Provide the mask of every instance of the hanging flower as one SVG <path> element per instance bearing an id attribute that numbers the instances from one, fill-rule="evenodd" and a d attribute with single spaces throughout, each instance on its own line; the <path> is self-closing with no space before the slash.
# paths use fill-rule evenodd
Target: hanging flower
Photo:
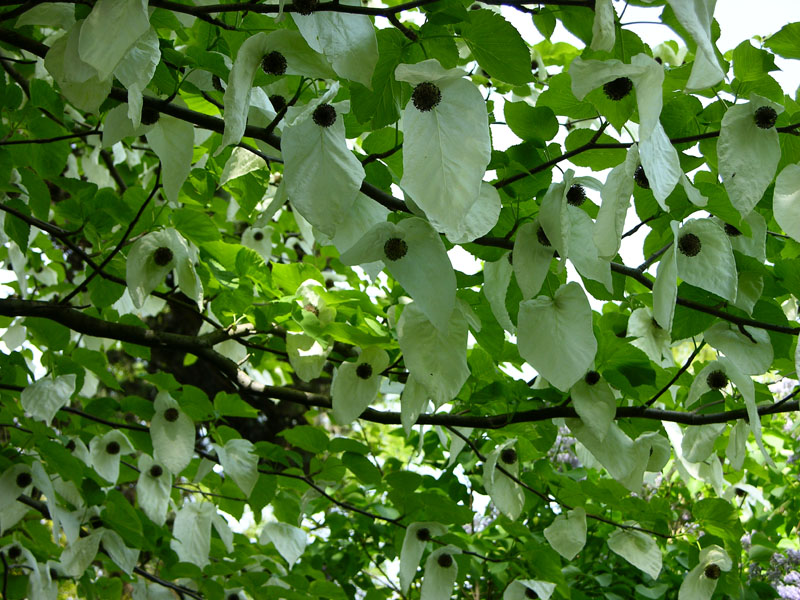
<path id="1" fill-rule="evenodd" d="M 477 87 L 464 78 L 465 74 L 461 69 L 444 69 L 436 59 L 430 59 L 414 64 L 400 64 L 395 71 L 395 79 L 414 85 L 412 96 L 403 113 L 403 176 L 399 185 L 423 211 L 435 229 L 457 239 L 472 206 L 479 200 L 483 177 L 491 156 L 491 146 L 486 105 Z"/>
<path id="2" fill-rule="evenodd" d="M 241 241 L 242 245 L 253 250 L 258 253 L 265 263 L 269 263 L 271 258 L 273 227 L 253 227 L 248 227 L 242 234 Z"/>
<path id="3" fill-rule="evenodd" d="M 344 362 L 334 373 L 331 389 L 333 412 L 336 422 L 343 425 L 351 422 L 359 416 L 377 397 L 380 386 L 381 374 L 389 365 L 389 357 L 385 351 L 376 347 L 369 347 L 362 352 L 356 362 Z"/>
<path id="4" fill-rule="evenodd" d="M 520 485 L 505 473 L 497 469 L 498 465 L 514 477 L 518 477 L 519 471 L 519 459 L 516 451 L 513 447 L 517 440 L 513 437 L 497 447 L 488 455 L 484 464 L 483 477 L 483 483 L 487 492 L 499 510 L 512 520 L 517 519 L 521 513 L 525 500 L 524 493 Z"/>
<path id="5" fill-rule="evenodd" d="M 620 99 L 630 92 L 629 84 L 635 88 L 640 119 L 639 136 L 639 152 L 642 165 L 650 183 L 654 196 L 663 210 L 667 210 L 666 199 L 679 181 L 682 172 L 677 152 L 667 136 L 659 120 L 663 102 L 662 89 L 664 71 L 662 66 L 646 54 L 638 54 L 632 58 L 630 65 L 615 59 L 604 61 L 575 59 L 570 66 L 573 93 L 580 101 L 592 90 L 602 86 L 610 100 Z"/>
<path id="6" fill-rule="evenodd" d="M 117 430 L 111 430 L 104 435 L 93 438 L 90 443 L 89 452 L 92 466 L 99 475 L 111 483 L 116 483 L 119 475 L 119 467 L 121 456 L 133 453 L 134 449 L 125 435 Z"/>
<path id="7" fill-rule="evenodd" d="M 196 252 L 174 228 L 165 229 L 147 234 L 138 240 L 133 246 L 127 257 L 126 278 L 129 293 L 135 306 L 141 308 L 146 298 L 161 282 L 170 271 L 175 270 L 176 281 L 183 293 L 201 305 L 203 296 L 202 284 L 194 269 L 194 263 Z"/>
<path id="8" fill-rule="evenodd" d="M 441 238 L 425 220 L 413 216 L 398 223 L 382 222 L 373 227 L 352 247 L 341 255 L 341 261 L 347 265 L 359 264 L 382 261 L 390 273 L 406 290 L 433 325 L 441 331 L 446 331 L 454 309 L 456 284 L 455 275 Z"/>
<path id="9" fill-rule="evenodd" d="M 435 522 L 417 522 L 409 525 L 406 531 L 400 555 L 399 577 L 401 588 L 404 594 L 407 593 L 418 567 L 419 562 L 428 543 L 433 537 L 445 534 L 447 530 L 446 526 Z"/>
<path id="10" fill-rule="evenodd" d="M 732 204 L 743 217 L 747 216 L 761 199 L 768 186 L 772 183 L 781 155 L 781 151 L 778 133 L 774 126 L 773 114 L 775 118 L 785 109 L 781 105 L 770 101 L 754 93 L 750 93 L 750 102 L 730 106 L 722 118 L 720 134 L 717 146 L 719 173 Z M 770 118 L 763 118 L 766 113 Z"/>
<path id="11" fill-rule="evenodd" d="M 722 572 L 728 572 L 732 566 L 732 562 L 725 550 L 717 545 L 710 545 L 700 551 L 698 564 L 688 573 L 681 586 L 679 592 L 678 600 L 709 600 L 712 596 Z"/>
<path id="12" fill-rule="evenodd" d="M 339 85 L 336 81 L 322 96 L 301 107 L 293 107 L 287 111 L 285 126 L 281 147 L 285 163 L 283 174 L 289 198 L 293 206 L 312 225 L 330 237 L 334 237 L 338 223 L 347 219 L 356 199 L 365 176 L 365 172 L 360 162 L 347 146 L 344 123 L 342 115 L 349 112 L 349 101 L 333 102 L 339 90 Z"/>

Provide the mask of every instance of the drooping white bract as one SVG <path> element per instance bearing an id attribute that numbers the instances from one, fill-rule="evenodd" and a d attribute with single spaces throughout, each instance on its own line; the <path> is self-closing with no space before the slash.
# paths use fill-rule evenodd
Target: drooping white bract
<path id="1" fill-rule="evenodd" d="M 774 463 L 763 444 L 761 429 L 761 423 L 756 404 L 754 385 L 752 379 L 740 371 L 733 362 L 726 358 L 720 358 L 705 366 L 695 377 L 690 387 L 686 403 L 687 408 L 695 404 L 700 397 L 711 389 L 708 379 L 710 374 L 720 372 L 734 384 L 744 400 L 748 415 L 749 425 L 758 446 L 767 463 L 772 467 Z"/>
<path id="2" fill-rule="evenodd" d="M 613 7 L 611 0 L 596 0 L 594 11 L 593 32 L 591 44 L 591 49 L 595 51 L 604 51 L 608 52 L 612 51 L 615 43 L 615 37 L 616 27 L 615 21 L 616 13 Z"/>
<path id="3" fill-rule="evenodd" d="M 303 553 L 306 547 L 308 539 L 305 531 L 290 524 L 279 522 L 266 522 L 263 527 L 259 537 L 259 544 L 273 543 L 278 552 L 287 562 L 291 568 Z"/>
<path id="4" fill-rule="evenodd" d="M 639 164 L 639 153 L 637 144 L 633 144 L 628 150 L 625 161 L 613 168 L 601 190 L 601 196 L 602 202 L 596 218 L 594 229 L 594 241 L 599 256 L 609 260 L 613 259 L 620 247 L 624 224 L 634 186 L 634 173 Z"/>
<path id="5" fill-rule="evenodd" d="M 631 564 L 649 575 L 654 579 L 658 579 L 662 566 L 662 553 L 652 536 L 634 529 L 616 529 L 609 537 L 607 542 L 610 549 L 622 557 Z M 625 522 L 626 526 L 639 526 L 634 522 Z"/>
<path id="6" fill-rule="evenodd" d="M 180 189 L 191 171 L 194 143 L 194 130 L 191 123 L 171 116 L 162 114 L 154 125 L 146 130 L 145 136 L 152 149 L 162 162 L 162 179 L 164 187 L 164 193 L 171 202 L 177 202 Z"/>
<path id="7" fill-rule="evenodd" d="M 461 550 L 454 546 L 448 545 L 431 552 L 426 561 L 423 582 L 421 587 L 420 600 L 447 600 L 451 597 L 458 570 L 456 562 L 452 555 L 461 554 Z M 449 565 L 443 564 L 445 555 L 450 558 Z"/>
<path id="8" fill-rule="evenodd" d="M 188 465 L 194 452 L 195 434 L 194 424 L 190 417 L 183 412 L 176 400 L 171 397 L 168 392 L 162 390 L 158 394 L 154 402 L 155 413 L 151 421 L 150 432 L 154 450 L 155 459 L 161 462 L 168 470 L 177 476 Z"/>
<path id="9" fill-rule="evenodd" d="M 737 286 L 737 273 L 736 264 L 729 238 L 721 227 L 711 219 L 691 219 L 684 223 L 675 237 L 678 276 L 688 283 L 706 290 L 732 302 L 736 300 Z"/>
<path id="10" fill-rule="evenodd" d="M 480 192 L 477 199 L 463 218 L 458 222 L 458 226 L 454 231 L 443 224 L 443 232 L 451 243 L 460 244 L 468 243 L 490 232 L 499 219 L 502 203 L 499 193 L 494 186 L 485 181 L 481 183 Z"/>
<path id="11" fill-rule="evenodd" d="M 592 328 L 592 311 L 583 289 L 578 283 L 572 282 L 561 286 L 553 297 L 541 296 L 520 303 L 518 319 L 518 347 L 520 354 L 543 378 L 562 391 L 567 391 L 590 367 L 597 351 L 597 345 Z"/>
<path id="12" fill-rule="evenodd" d="M 627 336 L 634 337 L 632 345 L 642 350 L 654 362 L 664 367 L 669 367 L 675 364 L 671 349 L 671 338 L 668 330 L 662 328 L 654 318 L 649 308 L 642 307 L 634 310 L 629 318 L 627 328 Z"/>
<path id="13" fill-rule="evenodd" d="M 150 27 L 146 0 L 99 0 L 93 7 L 82 28 L 79 43 L 79 54 L 81 59 L 96 69 L 100 79 L 108 79 L 127 52 Z"/>
<path id="14" fill-rule="evenodd" d="M 463 229 L 462 223 L 481 194 L 481 183 L 491 155 L 491 146 L 486 105 L 477 87 L 464 78 L 465 74 L 461 69 L 444 69 L 436 59 L 430 59 L 412 65 L 400 64 L 395 71 L 395 80 L 409 82 L 413 87 L 425 83 L 434 84 L 441 94 L 440 101 L 428 110 L 419 110 L 410 100 L 403 113 L 403 176 L 399 185 L 424 212 L 431 224 L 439 231 L 451 234 Z"/>
<path id="15" fill-rule="evenodd" d="M 567 419 L 566 423 L 572 433 L 578 440 L 607 471 L 614 478 L 631 491 L 637 493 L 641 491 L 643 476 L 648 464 L 650 447 L 652 443 L 647 440 L 632 440 L 614 421 L 608 425 L 605 437 L 601 440 L 597 438 L 592 428 L 581 420 L 575 419 Z"/>
<path id="16" fill-rule="evenodd" d="M 510 262 L 512 255 L 506 252 L 498 261 L 485 262 L 483 268 L 484 280 L 483 291 L 487 298 L 493 314 L 502 328 L 513 334 L 515 329 L 511 321 L 505 304 L 506 296 L 513 272 L 513 268 Z"/>
<path id="17" fill-rule="evenodd" d="M 529 300 L 538 294 L 549 270 L 550 265 L 554 256 L 554 250 L 552 245 L 543 245 L 539 233 L 541 226 L 538 219 L 520 226 L 515 237 L 513 253 L 513 270 L 522 293 L 524 300 Z"/>
<path id="18" fill-rule="evenodd" d="M 460 307 L 453 311 L 446 329 L 440 330 L 433 326 L 418 304 L 414 302 L 405 306 L 397 325 L 398 339 L 406 367 L 417 382 L 424 387 L 436 408 L 456 397 L 470 374 L 466 356 L 468 327 L 467 321 Z"/>
<path id="19" fill-rule="evenodd" d="M 292 17 L 300 32 L 310 47 L 317 52 L 323 53 L 339 76 L 362 84 L 371 89 L 372 75 L 378 60 L 378 48 L 375 29 L 369 16 L 342 12 L 319 11 L 306 16 L 295 12 Z M 360 6 L 358 0 L 341 0 L 341 4 Z"/>
<path id="20" fill-rule="evenodd" d="M 407 436 L 409 435 L 420 414 L 426 409 L 430 398 L 428 391 L 416 378 L 413 374 L 410 373 L 401 395 L 401 423 Z"/>
<path id="21" fill-rule="evenodd" d="M 796 241 L 800 241 L 800 164 L 789 164 L 779 173 L 775 181 L 773 203 L 774 217 L 784 232 Z"/>
<path id="22" fill-rule="evenodd" d="M 704 338 L 708 344 L 726 356 L 739 370 L 748 375 L 761 375 L 770 369 L 774 357 L 774 353 L 768 333 L 763 329 L 747 326 L 741 326 L 725 321 L 718 321 L 704 332 Z"/>
<path id="23" fill-rule="evenodd" d="M 224 118 L 225 124 L 222 143 L 217 153 L 230 144 L 237 144 L 244 135 L 255 74 L 265 56 L 274 51 L 280 52 L 286 58 L 286 74 L 301 75 L 314 78 L 335 78 L 336 74 L 330 66 L 324 56 L 312 50 L 299 32 L 286 29 L 279 29 L 268 34 L 260 32 L 250 37 L 240 46 L 228 79 L 224 97 Z"/>
<path id="24" fill-rule="evenodd" d="M 16 21 L 15 26 L 18 28 L 28 25 L 41 25 L 53 28 L 69 29 L 75 22 L 75 12 L 73 6 L 48 2 L 44 3 L 35 5 L 20 16 Z"/>
<path id="25" fill-rule="evenodd" d="M 573 93 L 580 101 L 593 90 L 609 82 L 622 77 L 630 78 L 636 90 L 637 104 L 640 118 L 639 137 L 639 151 L 641 162 L 650 183 L 654 196 L 663 210 L 667 210 L 666 199 L 680 179 L 682 173 L 676 149 L 671 143 L 659 121 L 662 105 L 662 86 L 664 78 L 664 68 L 652 58 L 643 53 L 632 57 L 630 65 L 615 59 L 605 61 L 574 59 L 569 70 L 571 76 Z"/>
<path id="26" fill-rule="evenodd" d="M 584 423 L 593 433 L 599 441 L 603 441 L 610 425 L 614 420 L 616 413 L 616 400 L 610 386 L 603 380 L 591 384 L 587 382 L 585 377 L 575 383 L 570 390 L 572 402 L 578 415 Z"/>
<path id="27" fill-rule="evenodd" d="M 210 502 L 194 502 L 186 500 L 176 515 L 173 526 L 173 537 L 170 543 L 171 549 L 175 551 L 181 562 L 188 562 L 196 565 L 202 569 L 210 562 L 209 558 L 211 535 L 211 528 L 216 512 L 214 504 Z"/>
<path id="28" fill-rule="evenodd" d="M 517 440 L 513 438 L 496 447 L 488 456 L 484 464 L 483 475 L 483 481 L 484 487 L 499 511 L 512 520 L 516 520 L 521 513 L 525 500 L 524 493 L 520 485 L 505 473 L 498 469 L 498 464 L 513 477 L 519 477 L 519 460 L 513 447 Z M 514 460 L 507 461 L 503 458 L 508 453 L 507 458 Z"/>
<path id="29" fill-rule="evenodd" d="M 714 423 L 710 424 L 688 427 L 685 431 L 681 444 L 681 449 L 685 460 L 694 463 L 702 463 L 706 461 L 714 451 L 714 446 L 717 439 L 726 427 L 724 423 Z"/>
<path id="30" fill-rule="evenodd" d="M 335 235 L 337 224 L 346 219 L 355 201 L 366 173 L 360 162 L 346 145 L 344 121 L 340 115 L 349 111 L 349 101 L 329 104 L 338 91 L 338 81 L 322 96 L 303 107 L 292 107 L 288 112 L 281 144 L 284 161 L 283 176 L 286 182 L 286 189 L 291 203 L 309 223 L 331 237 Z M 325 104 L 332 106 L 336 114 L 334 123 L 326 127 L 316 123 L 315 110 Z"/>
<path id="31" fill-rule="evenodd" d="M 136 487 L 138 505 L 154 523 L 160 526 L 165 523 L 168 508 L 172 482 L 172 474 L 165 468 L 159 473 L 158 469 L 152 471 L 153 467 L 161 468 L 161 465 L 146 454 L 142 453 L 138 460 L 139 476 Z"/>
<path id="32" fill-rule="evenodd" d="M 320 376 L 328 356 L 333 348 L 332 343 L 324 347 L 317 339 L 300 332 L 286 332 L 286 348 L 290 364 L 300 379 L 307 382 Z"/>
<path id="33" fill-rule="evenodd" d="M 541 600 L 548 600 L 557 586 L 553 583 L 536 580 L 521 579 L 510 582 L 503 595 L 503 600 L 525 600 L 529 597 L 526 594 L 528 590 L 534 591 Z"/>
<path id="34" fill-rule="evenodd" d="M 121 456 L 133 453 L 134 449 L 127 437 L 119 430 L 111 430 L 102 436 L 97 436 L 92 439 L 89 446 L 91 465 L 99 475 L 115 485 L 119 475 L 119 468 Z"/>
<path id="35" fill-rule="evenodd" d="M 697 45 L 691 73 L 686 86 L 687 91 L 701 90 L 718 84 L 724 78 L 724 73 L 718 62 L 711 37 L 711 27 L 716 0 L 667 0 L 678 21 L 690 34 Z M 654 0 L 646 0 L 650 3 Z"/>
<path id="36" fill-rule="evenodd" d="M 778 116 L 784 109 L 782 105 L 770 101 L 752 92 L 749 102 L 730 106 L 722 117 L 720 134 L 717 145 L 719 172 L 732 205 L 738 210 L 743 217 L 747 216 L 758 203 L 775 175 L 781 154 L 778 132 L 774 127 L 762 128 L 756 124 L 755 115 L 757 110 L 763 107 L 772 108 Z"/>
<path id="37" fill-rule="evenodd" d="M 653 317 L 660 326 L 667 331 L 671 331 L 677 297 L 677 279 L 678 275 L 676 242 L 679 224 L 675 221 L 671 221 L 670 225 L 673 235 L 673 242 L 662 256 L 659 262 L 655 281 L 653 287 Z"/>
<path id="38" fill-rule="evenodd" d="M 43 377 L 25 388 L 20 395 L 21 405 L 34 419 L 45 421 L 49 426 L 56 413 L 67 403 L 75 391 L 76 375 L 68 374 L 53 378 L 49 377 Z"/>
<path id="39" fill-rule="evenodd" d="M 182 292 L 201 305 L 203 296 L 202 284 L 194 268 L 194 261 L 196 252 L 174 228 L 166 228 L 145 235 L 135 242 L 127 256 L 126 267 L 126 283 L 132 301 L 137 308 L 141 308 L 146 298 L 163 280 L 168 273 L 175 269 L 176 281 Z M 158 254 L 158 260 L 166 264 L 156 264 L 156 254 Z"/>
<path id="40" fill-rule="evenodd" d="M 58 84 L 61 91 L 68 100 L 79 109 L 89 112 L 96 112 L 109 94 L 112 86 L 112 77 L 102 78 L 94 67 L 80 58 L 78 47 L 84 20 L 78 20 L 67 33 L 52 43 L 45 57 L 44 66 Z"/>
<path id="41" fill-rule="evenodd" d="M 324 285 L 315 279 L 308 279 L 302 282 L 295 293 L 295 297 L 300 306 L 308 313 L 303 315 L 305 319 L 313 319 L 320 328 L 323 328 L 335 320 L 336 313 L 336 309 L 328 305 L 321 295 L 325 290 Z"/>
<path id="42" fill-rule="evenodd" d="M 18 477 L 23 474 L 27 475 L 31 475 L 31 468 L 26 464 L 22 463 L 18 463 L 12 465 L 6 469 L 0 477 L 0 511 L 4 511 L 17 502 L 17 498 L 23 494 L 29 494 L 33 486 L 32 476 L 29 480 L 22 482 L 26 485 L 20 486 L 18 482 Z"/>
<path id="43" fill-rule="evenodd" d="M 344 253 L 359 241 L 370 228 L 385 221 L 390 211 L 381 205 L 359 192 L 350 208 L 346 218 L 339 221 L 336 225 L 335 235 L 331 238 L 320 230 L 315 230 L 315 236 L 322 245 L 331 244 L 335 246 L 340 253 Z M 369 266 L 362 265 L 365 271 L 372 275 Z M 375 274 L 382 268 L 378 262 Z"/>
<path id="44" fill-rule="evenodd" d="M 356 362 L 344 362 L 335 370 L 331 386 L 332 407 L 335 421 L 341 425 L 349 424 L 354 420 L 374 401 L 378 394 L 383 370 L 389 366 L 389 357 L 385 350 L 372 346 L 364 349 Z"/>
<path id="45" fill-rule="evenodd" d="M 254 445 L 249 440 L 234 438 L 227 441 L 223 446 L 212 444 L 216 452 L 225 475 L 231 478 L 248 498 L 258 479 L 258 458 L 254 451 Z"/>
<path id="46" fill-rule="evenodd" d="M 550 546 L 568 561 L 572 560 L 585 545 L 587 532 L 586 517 L 586 510 L 582 507 L 577 507 L 557 516 L 548 527 L 544 529 L 543 533 Z"/>
<path id="47" fill-rule="evenodd" d="M 727 572 L 732 568 L 732 562 L 726 551 L 717 545 L 710 545 L 700 551 L 698 564 L 688 573 L 679 590 L 678 600 L 710 600 L 716 587 L 720 571 Z M 711 567 L 715 565 L 718 569 Z"/>
<path id="48" fill-rule="evenodd" d="M 400 555 L 400 564 L 398 574 L 402 593 L 407 593 L 418 567 L 419 563 L 428 541 L 434 537 L 446 534 L 447 526 L 434 522 L 417 522 L 411 524 L 407 527 Z"/>
<path id="49" fill-rule="evenodd" d="M 431 323 L 440 331 L 446 332 L 455 304 L 456 281 L 454 272 L 441 238 L 425 220 L 415 217 L 405 219 L 397 224 L 387 222 L 379 223 L 368 231 L 359 242 L 341 255 L 341 261 L 347 265 L 351 265 L 382 261 L 391 275 L 402 285 Z"/>
<path id="50" fill-rule="evenodd" d="M 114 70 L 114 76 L 128 89 L 128 115 L 135 127 L 139 127 L 141 120 L 142 100 L 143 96 L 142 92 L 151 80 L 160 61 L 161 53 L 157 34 L 153 28 L 149 29 L 133 44 Z"/>

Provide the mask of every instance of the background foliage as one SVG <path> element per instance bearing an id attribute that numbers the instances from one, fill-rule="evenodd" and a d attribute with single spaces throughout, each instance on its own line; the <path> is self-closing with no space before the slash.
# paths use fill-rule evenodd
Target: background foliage
<path id="1" fill-rule="evenodd" d="M 651 47 L 626 27 L 621 2 L 550 0 L 532 4 L 452 0 L 372 3 L 327 2 L 190 4 L 165 0 L 43 3 L 4 2 L 0 16 L 0 259 L 13 276 L 0 303 L 3 349 L 0 359 L 0 538 L 3 598 L 428 598 L 568 598 L 649 599 L 685 597 L 800 598 L 795 357 L 800 284 L 798 100 L 774 81 L 775 56 L 799 60 L 797 22 L 768 37 L 717 50 L 713 2 L 641 1 L 683 40 Z M 442 91 L 435 132 L 410 100 L 417 83 L 434 79 Z M 629 76 L 636 89 L 617 102 L 588 78 L 612 60 L 610 80 Z M 498 11 L 500 4 L 528 15 L 541 40 L 531 47 Z M 442 253 L 456 247 L 484 264 L 476 273 L 452 270 Z M 732 567 L 714 580 L 703 561 L 716 546 L 729 555 Z M 643 265 L 625 265 L 619 243 L 635 234 L 642 242 Z M 385 260 L 383 243 L 391 237 L 408 240 L 408 259 Z M 313 111 L 323 102 L 336 107 L 336 124 L 322 132 Z M 267 73 L 257 66 L 272 51 L 283 52 L 285 73 Z M 571 168 L 577 169 L 586 202 L 568 206 Z M 660 129 L 671 141 L 654 160 L 645 145 Z M 652 186 L 633 185 L 640 148 Z M 693 231 L 709 253 L 692 258 L 686 236 Z M 776 115 L 767 128 L 752 124 L 761 106 Z M 558 25 L 573 34 L 578 46 L 552 37 Z M 532 377 L 526 360 L 560 386 Z M 171 250 L 160 269 L 153 257 L 160 247 Z M 721 386 L 709 387 L 711 371 L 726 374 Z M 758 406 L 765 452 L 756 444 Z M 620 230 L 631 197 L 628 231 Z"/>

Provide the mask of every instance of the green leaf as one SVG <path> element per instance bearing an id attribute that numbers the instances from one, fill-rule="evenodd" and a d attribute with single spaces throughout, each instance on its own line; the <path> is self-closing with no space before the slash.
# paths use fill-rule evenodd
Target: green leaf
<path id="1" fill-rule="evenodd" d="M 4 231 L 19 247 L 22 253 L 26 253 L 28 246 L 28 241 L 30 230 L 30 225 L 26 222 L 12 214 L 6 213 L 4 224 Z M 25 215 L 30 216 L 30 210 L 26 204 L 20 198 L 7 198 L 3 204 Z"/>
<path id="2" fill-rule="evenodd" d="M 559 125 L 552 110 L 547 107 L 533 107 L 524 102 L 505 102 L 504 107 L 504 114 L 508 125 L 515 134 L 523 140 L 538 139 L 546 141 L 552 139 L 558 131 Z"/>
<path id="3" fill-rule="evenodd" d="M 292 445 L 315 454 L 319 454 L 325 451 L 328 445 L 328 436 L 317 427 L 302 425 L 281 432 L 280 435 L 286 439 Z"/>
<path id="4" fill-rule="evenodd" d="M 519 85 L 532 81 L 530 58 L 530 51 L 518 31 L 499 14 L 485 9 L 481 9 L 469 12 L 469 21 L 462 26 L 462 36 L 479 64 L 490 76 L 512 84 Z"/>
<path id="5" fill-rule="evenodd" d="M 772 50 L 777 54 L 788 59 L 800 59 L 800 47 L 798 47 L 797 40 L 800 39 L 800 22 L 794 22 L 784 26 L 776 33 L 765 40 L 764 45 Z"/>
<path id="6" fill-rule="evenodd" d="M 172 218 L 174 226 L 182 235 L 196 244 L 200 244 L 210 241 L 215 241 L 221 239 L 219 229 L 207 214 L 201 210 L 193 208 L 185 207 L 173 213 Z"/>
<path id="7" fill-rule="evenodd" d="M 571 163 L 581 167 L 588 167 L 594 170 L 600 170 L 614 167 L 625 160 L 626 153 L 625 149 L 590 149 L 570 158 Z M 565 148 L 567 152 L 571 152 L 589 144 L 597 132 L 587 129 L 576 129 L 569 134 L 565 141 Z M 601 134 L 594 142 L 598 144 L 615 144 L 616 140 L 605 134 Z"/>
<path id="8" fill-rule="evenodd" d="M 735 77 L 741 81 L 754 81 L 760 79 L 766 72 L 777 70 L 774 61 L 774 56 L 768 52 L 753 47 L 748 39 L 734 49 L 733 54 L 733 67 Z"/>
<path id="9" fill-rule="evenodd" d="M 223 392 L 219 392 L 214 399 L 214 408 L 220 416 L 225 416 L 251 418 L 258 416 L 259 411 L 243 400 L 240 396 Z"/>
<path id="10" fill-rule="evenodd" d="M 352 472 L 359 480 L 368 485 L 376 484 L 381 480 L 382 476 L 380 471 L 366 456 L 350 452 L 345 452 L 341 459 L 346 468 Z"/>

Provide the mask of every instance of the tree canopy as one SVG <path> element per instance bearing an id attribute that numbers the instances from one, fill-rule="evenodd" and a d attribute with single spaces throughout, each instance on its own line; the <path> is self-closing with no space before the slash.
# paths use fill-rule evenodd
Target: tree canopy
<path id="1" fill-rule="evenodd" d="M 772 77 L 783 61 L 800 60 L 800 22 L 722 49 L 714 0 L 488 0 L 317 0 L 225 2 L 172 0 L 1 1 L 0 6 L 0 259 L 8 275 L 0 305 L 0 586 L 3 599 L 419 599 L 423 600 L 800 598 L 798 405 L 800 260 L 800 103 Z M 629 5 L 644 7 L 675 39 L 655 45 L 638 36 L 624 16 Z"/>

